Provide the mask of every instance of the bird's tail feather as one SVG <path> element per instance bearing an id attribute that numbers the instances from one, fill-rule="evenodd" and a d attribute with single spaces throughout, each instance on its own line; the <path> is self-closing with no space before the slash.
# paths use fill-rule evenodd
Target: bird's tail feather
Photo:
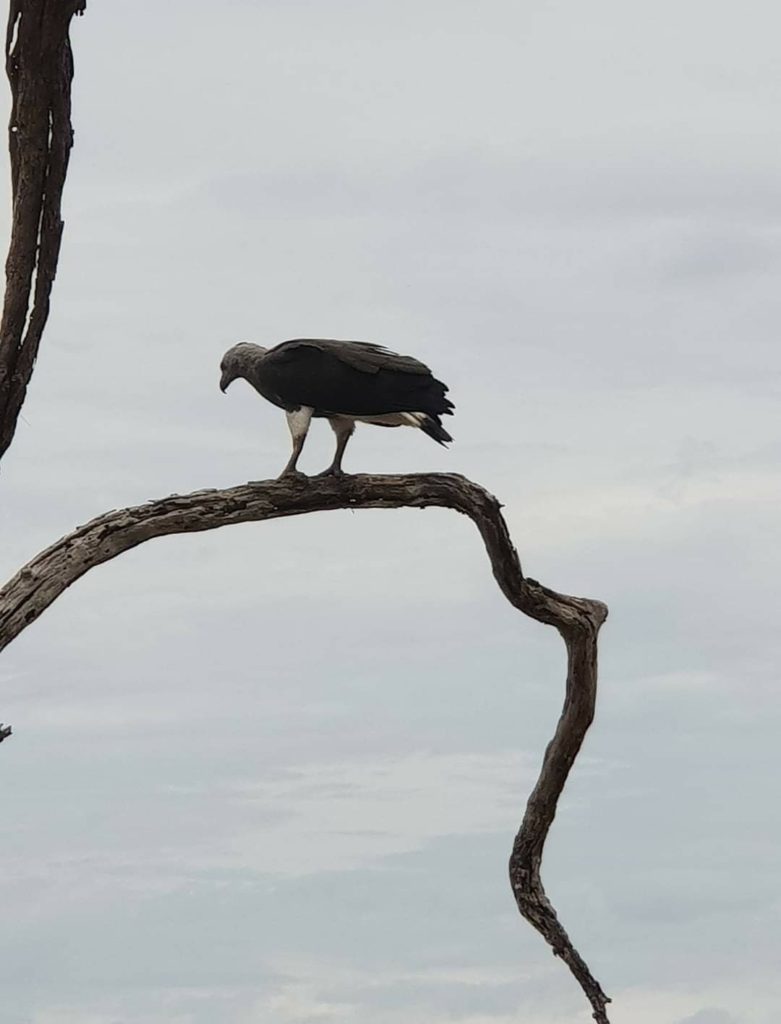
<path id="1" fill-rule="evenodd" d="M 428 415 L 421 419 L 419 425 L 421 430 L 434 440 L 440 444 L 445 445 L 453 440 L 452 436 L 443 428 L 438 418 Z"/>

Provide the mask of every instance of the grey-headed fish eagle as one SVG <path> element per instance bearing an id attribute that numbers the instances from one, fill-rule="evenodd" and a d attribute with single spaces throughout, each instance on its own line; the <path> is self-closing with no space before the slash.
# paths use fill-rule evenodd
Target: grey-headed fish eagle
<path id="1" fill-rule="evenodd" d="M 442 445 L 453 440 L 441 423 L 440 416 L 452 413 L 454 406 L 446 396 L 447 386 L 435 378 L 427 366 L 412 357 L 397 354 L 380 346 L 364 342 L 295 338 L 269 349 L 244 341 L 226 351 L 221 363 L 220 389 L 224 392 L 233 380 L 243 378 L 268 401 L 285 410 L 293 444 L 291 456 L 281 475 L 301 475 L 296 467 L 313 416 L 327 418 L 336 436 L 336 447 L 333 463 L 320 475 L 341 475 L 344 450 L 357 421 L 386 427 L 409 426 L 418 428 Z"/>

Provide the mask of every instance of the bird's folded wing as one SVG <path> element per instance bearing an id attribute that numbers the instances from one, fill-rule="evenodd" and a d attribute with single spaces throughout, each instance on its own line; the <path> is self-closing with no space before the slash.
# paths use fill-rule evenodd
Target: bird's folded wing
<path id="1" fill-rule="evenodd" d="M 296 339 L 279 344 L 273 351 L 274 358 L 289 359 L 295 353 L 307 348 L 329 353 L 347 365 L 364 373 L 374 374 L 383 369 L 414 374 L 427 374 L 431 372 L 427 366 L 415 358 L 390 351 L 379 345 L 365 342 L 324 339 Z"/>
<path id="2" fill-rule="evenodd" d="M 310 406 L 320 414 L 371 415 L 410 410 L 436 413 L 445 411 L 451 404 L 444 398 L 445 386 L 433 379 L 427 369 L 412 373 L 387 363 L 368 371 L 358 369 L 352 362 L 340 357 L 329 345 L 302 340 L 283 344 L 268 353 L 259 363 L 259 391 L 276 395 L 284 407 Z"/>

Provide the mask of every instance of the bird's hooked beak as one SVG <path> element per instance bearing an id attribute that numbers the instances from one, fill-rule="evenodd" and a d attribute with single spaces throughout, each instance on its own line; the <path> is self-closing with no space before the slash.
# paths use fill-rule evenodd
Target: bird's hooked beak
<path id="1" fill-rule="evenodd" d="M 222 371 L 219 386 L 222 393 L 224 394 L 230 384 L 235 378 L 226 371 Z"/>

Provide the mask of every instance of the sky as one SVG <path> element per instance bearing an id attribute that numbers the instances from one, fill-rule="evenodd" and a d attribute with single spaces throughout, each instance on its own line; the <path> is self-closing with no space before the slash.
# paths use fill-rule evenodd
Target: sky
<path id="1" fill-rule="evenodd" d="M 219 358 L 232 343 L 314 336 L 371 340 L 425 360 L 452 389 L 454 445 L 447 452 L 416 431 L 359 428 L 344 459 L 348 472 L 462 472 L 499 496 L 526 573 L 557 589 L 606 601 L 597 717 L 566 787 L 544 856 L 543 879 L 569 933 L 612 1000 L 612 1024 L 775 1024 L 781 1017 L 778 578 L 781 573 L 781 360 L 779 342 L 781 247 L 780 12 L 770 1 L 618 3 L 302 0 L 93 4 L 73 25 L 75 145 L 65 199 L 65 235 L 52 312 L 22 422 L 0 474 L 0 569 L 5 577 L 57 537 L 102 511 L 168 494 L 276 476 L 290 453 L 284 416 L 241 383 L 219 394 Z M 325 513 L 154 541 L 88 574 L 7 649 L 0 665 L 0 719 L 15 729 L 1 749 L 0 1024 L 587 1024 L 590 1010 L 570 974 L 518 914 L 506 878 L 506 858 L 563 699 L 564 649 L 555 632 L 516 613 L 497 590 L 474 526 L 448 510 Z M 316 472 L 331 460 L 331 431 L 315 423 L 300 466 Z"/>

